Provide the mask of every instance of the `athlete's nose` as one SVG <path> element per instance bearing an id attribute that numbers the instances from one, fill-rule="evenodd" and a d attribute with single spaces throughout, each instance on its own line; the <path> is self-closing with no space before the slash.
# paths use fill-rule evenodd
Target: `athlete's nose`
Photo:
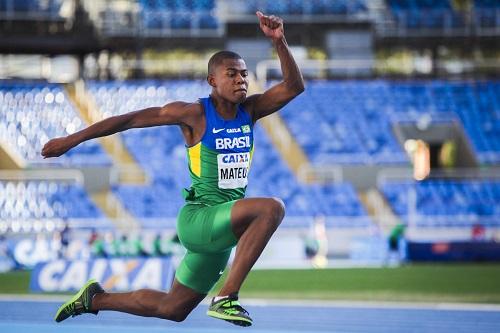
<path id="1" fill-rule="evenodd" d="M 235 80 L 236 84 L 240 85 L 242 84 L 246 84 L 246 78 L 240 73 L 239 73 L 235 76 Z"/>

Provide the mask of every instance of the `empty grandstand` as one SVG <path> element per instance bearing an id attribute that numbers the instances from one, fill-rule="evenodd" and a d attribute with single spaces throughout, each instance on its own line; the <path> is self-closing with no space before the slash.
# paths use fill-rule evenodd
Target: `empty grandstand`
<path id="1" fill-rule="evenodd" d="M 71 134 L 83 128 L 84 124 L 69 99 L 62 86 L 54 84 L 47 84 L 16 82 L 0 83 L 0 99 L 1 103 L 0 120 L 0 133 L 2 140 L 14 154 L 18 155 L 29 164 L 37 164 L 44 163 L 39 153 L 43 145 L 49 138 Z M 76 165 L 95 164 L 107 165 L 111 162 L 99 145 L 95 143 L 88 143 L 76 149 L 65 157 L 57 161 L 56 164 Z"/>
<path id="2" fill-rule="evenodd" d="M 275 116 L 256 126 L 255 155 L 251 169 L 248 196 L 278 196 L 288 207 L 281 240 L 292 247 L 301 244 L 319 216 L 324 217 L 331 259 L 372 258 L 368 250 L 361 254 L 352 244 L 386 237 L 399 222 L 408 226 L 408 240 L 426 238 L 431 231 L 444 240 L 469 240 L 472 227 L 479 225 L 486 227 L 490 241 L 499 238 L 500 88 L 498 77 L 500 6 L 497 1 L 346 0 L 258 0 L 244 1 L 186 0 L 88 1 L 84 0 L 24 1 L 4 0 L 0 2 L 0 79 L 0 232 L 33 236 L 34 226 L 63 225 L 47 221 L 69 221 L 76 231 L 81 227 L 112 228 L 117 235 L 133 230 L 143 235 L 160 230 L 174 232 L 178 210 L 184 203 L 180 192 L 189 185 L 185 147 L 179 128 L 163 127 L 128 131 L 107 141 L 92 140 L 53 160 L 42 160 L 39 150 L 51 138 L 71 134 L 98 120 L 136 110 L 180 100 L 193 102 L 211 92 L 204 79 L 206 62 L 215 49 L 231 49 L 240 53 L 260 81 L 251 80 L 256 92 L 272 85 L 280 71 L 274 63 L 272 48 L 255 27 L 254 11 L 259 10 L 283 16 L 290 44 L 307 80 L 306 91 Z M 4 170 L 43 171 L 41 178 L 10 178 L 1 174 Z M 82 182 L 62 180 L 56 176 L 68 169 L 82 173 Z M 389 177 L 404 172 L 406 177 Z M 385 241 L 376 243 L 387 250 Z"/>
<path id="3" fill-rule="evenodd" d="M 368 82 L 364 81 L 344 81 L 310 82 L 307 92 L 289 105 L 283 112 L 283 116 L 295 136 L 313 162 L 319 164 L 340 163 L 389 164 L 408 163 L 408 158 L 392 130 L 394 123 L 400 122 L 415 123 L 424 117 L 429 117 L 430 121 L 451 122 L 458 121 L 465 130 L 474 147 L 476 155 L 481 163 L 491 164 L 500 163 L 500 145 L 498 131 L 498 99 L 500 88 L 497 81 L 471 82 L 424 81 L 406 82 L 376 80 Z M 315 128 L 315 132 L 303 131 L 304 125 Z M 318 118 L 327 120 L 317 125 Z M 304 109 L 311 110 L 309 113 L 299 112 Z"/>

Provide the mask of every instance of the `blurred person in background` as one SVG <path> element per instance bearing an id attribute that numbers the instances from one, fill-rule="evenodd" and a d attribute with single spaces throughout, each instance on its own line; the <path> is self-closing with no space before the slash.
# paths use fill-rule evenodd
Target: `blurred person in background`
<path id="1" fill-rule="evenodd" d="M 60 232 L 60 243 L 61 241 L 60 256 L 62 258 L 67 258 L 68 256 L 68 249 L 70 242 L 70 229 L 67 221 L 65 220 L 63 222 L 64 224 L 63 228 Z"/>
<path id="2" fill-rule="evenodd" d="M 223 274 L 233 248 L 237 245 L 235 257 L 227 278 L 218 295 L 212 299 L 207 315 L 242 326 L 250 326 L 253 320 L 238 301 L 238 293 L 246 277 L 284 217 L 284 206 L 281 200 L 273 198 L 244 198 L 248 173 L 253 152 L 253 127 L 256 121 L 277 111 L 305 90 L 303 78 L 287 44 L 284 34 L 283 21 L 278 17 L 265 15 L 257 11 L 261 30 L 273 43 L 281 64 L 283 80 L 263 93 L 247 97 L 248 81 L 248 71 L 245 62 L 238 54 L 228 51 L 219 51 L 209 59 L 207 83 L 213 88 L 210 96 L 191 103 L 176 101 L 161 107 L 154 107 L 108 118 L 69 136 L 50 140 L 43 148 L 42 155 L 47 158 L 60 156 L 70 149 L 85 141 L 130 129 L 166 125 L 180 125 L 186 144 L 192 187 L 183 191 L 187 203 L 180 211 L 177 224 L 177 230 L 180 241 L 187 251 L 176 271 L 175 279 L 169 292 L 143 289 L 127 293 L 106 293 L 96 280 L 91 280 L 69 301 L 61 306 L 54 319 L 58 322 L 82 313 L 97 313 L 101 310 L 110 310 L 130 313 L 136 315 L 157 317 L 175 321 L 183 321 L 204 298 Z"/>
<path id="3" fill-rule="evenodd" d="M 397 225 L 393 227 L 389 235 L 388 240 L 388 250 L 386 262 L 387 265 L 391 264 L 392 262 L 399 263 L 404 259 L 401 254 L 401 245 L 404 240 L 406 226 L 402 223 L 398 223 Z"/>
<path id="4" fill-rule="evenodd" d="M 90 248 L 91 256 L 96 257 L 106 257 L 105 245 L 104 241 L 102 237 L 97 231 L 96 229 L 93 229 L 88 242 Z"/>
<path id="5" fill-rule="evenodd" d="M 104 236 L 103 244 L 103 248 L 105 256 L 105 257 L 109 258 L 116 257 L 119 255 L 119 251 L 117 239 L 116 241 L 115 236 L 112 231 L 107 231 Z"/>
<path id="6" fill-rule="evenodd" d="M 474 241 L 478 242 L 482 242 L 487 240 L 486 235 L 486 229 L 483 225 L 479 223 L 476 223 L 472 226 L 471 231 L 471 240 Z"/>

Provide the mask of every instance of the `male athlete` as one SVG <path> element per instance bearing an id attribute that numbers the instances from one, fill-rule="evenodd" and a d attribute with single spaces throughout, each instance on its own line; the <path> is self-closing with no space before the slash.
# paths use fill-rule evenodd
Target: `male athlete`
<path id="1" fill-rule="evenodd" d="M 218 280 L 227 263 L 232 248 L 237 245 L 235 257 L 227 278 L 217 297 L 213 298 L 208 310 L 207 315 L 242 326 L 249 326 L 253 323 L 248 312 L 238 303 L 238 292 L 247 275 L 284 217 L 284 206 L 281 200 L 272 198 L 254 198 L 244 199 L 248 171 L 253 152 L 253 126 L 258 119 L 276 112 L 304 90 L 304 81 L 285 39 L 282 19 L 257 12 L 261 30 L 273 43 L 281 63 L 283 81 L 263 93 L 247 97 L 248 71 L 242 58 L 234 52 L 222 51 L 215 54 L 209 59 L 207 80 L 212 89 L 210 96 L 193 103 L 174 102 L 161 107 L 154 107 L 104 119 L 72 135 L 51 140 L 43 147 L 42 154 L 45 158 L 59 156 L 86 140 L 109 135 L 130 129 L 166 125 L 180 125 L 185 140 L 192 186 L 184 191 L 186 203 L 178 215 L 177 230 L 180 240 L 187 252 L 177 269 L 174 282 L 169 292 L 145 289 L 124 293 L 106 293 L 95 280 L 91 280 L 69 301 L 60 307 L 54 319 L 58 322 L 82 313 L 97 313 L 101 310 L 113 310 L 142 316 L 157 317 L 180 322 L 200 303 Z"/>

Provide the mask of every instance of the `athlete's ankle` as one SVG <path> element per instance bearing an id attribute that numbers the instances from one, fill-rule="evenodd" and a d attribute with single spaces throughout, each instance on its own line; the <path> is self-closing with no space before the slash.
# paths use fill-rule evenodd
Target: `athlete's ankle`
<path id="1" fill-rule="evenodd" d="M 90 308 L 91 311 L 99 311 L 100 309 L 100 304 L 102 304 L 103 296 L 104 298 L 107 293 L 105 292 L 101 293 L 93 294 L 91 303 Z"/>
<path id="2" fill-rule="evenodd" d="M 220 300 L 225 298 L 238 299 L 238 292 L 232 292 L 234 293 L 224 294 L 220 294 L 216 296 L 213 298 L 213 302 L 216 302 Z"/>

